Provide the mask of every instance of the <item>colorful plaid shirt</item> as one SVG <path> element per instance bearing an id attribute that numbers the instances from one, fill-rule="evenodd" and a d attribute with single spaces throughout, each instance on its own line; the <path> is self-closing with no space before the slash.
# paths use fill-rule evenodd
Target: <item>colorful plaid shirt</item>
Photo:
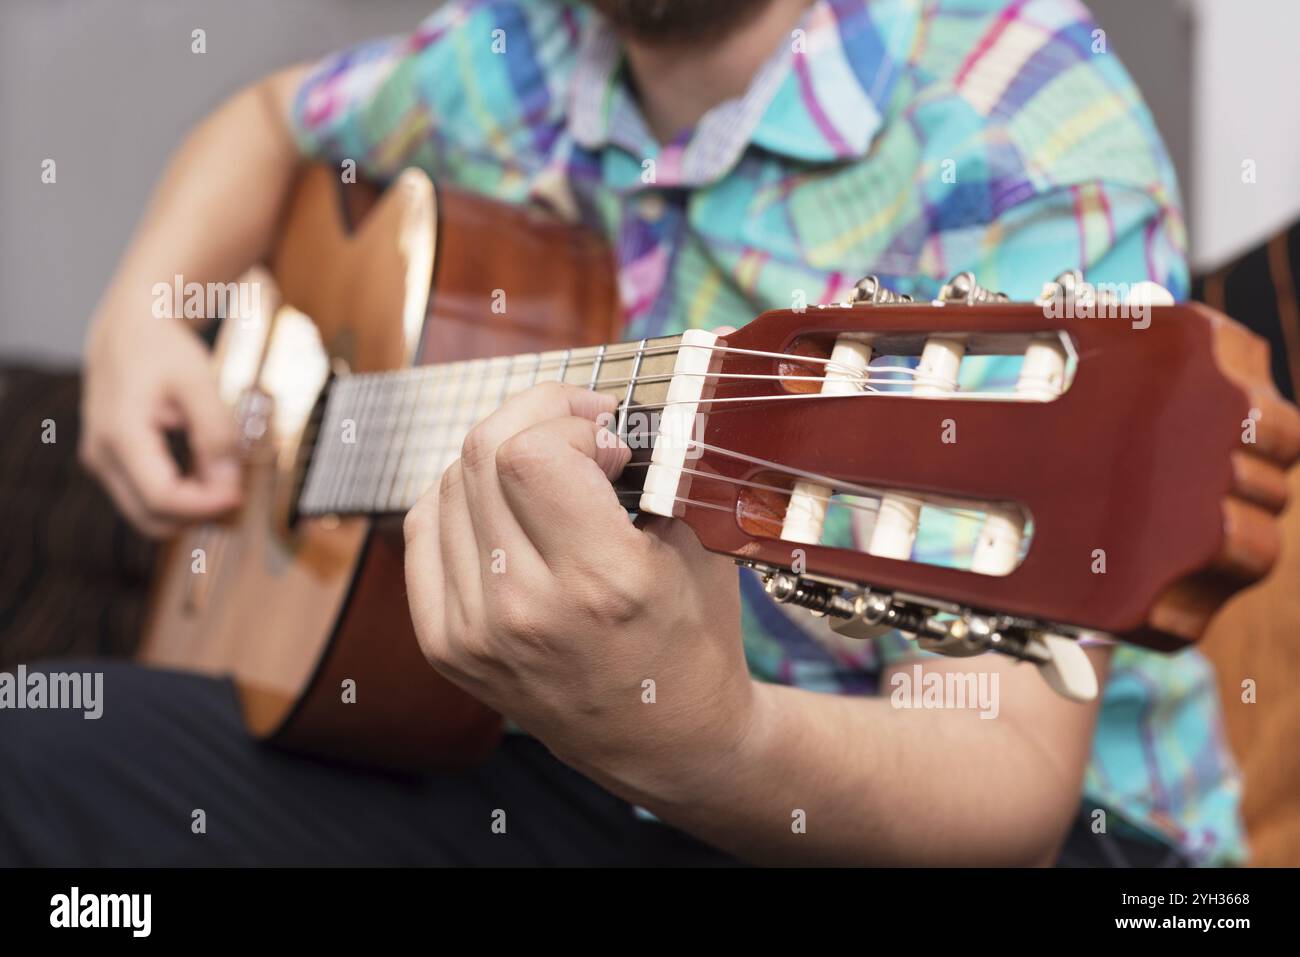
<path id="1" fill-rule="evenodd" d="M 868 271 L 898 290 L 931 297 L 944 277 L 971 268 L 984 285 L 1027 299 L 1061 270 L 1080 267 L 1091 281 L 1153 280 L 1186 295 L 1185 235 L 1172 168 L 1137 90 L 1083 6 L 1071 0 L 819 0 L 761 68 L 743 97 L 719 105 L 670 143 L 660 145 L 649 131 L 626 80 L 618 39 L 595 12 L 565 0 L 452 0 L 408 35 L 363 44 L 324 60 L 297 95 L 295 125 L 304 154 L 337 162 L 354 159 L 363 173 L 382 180 L 413 164 L 440 180 L 511 202 L 543 201 L 603 231 L 615 247 L 628 339 L 745 322 L 765 309 L 834 300 Z M 1114 655 L 1085 782 L 1083 808 L 1105 808 L 1113 829 L 1167 843 L 1198 864 L 1244 860 L 1238 781 L 1222 732 L 1213 673 L 1196 652 L 1165 656 L 1122 646 Z M 878 694 L 882 669 L 921 654 L 900 634 L 857 644 L 824 640 L 820 621 L 773 604 L 753 577 L 742 572 L 743 626 L 750 669 L 761 679 L 846 694 Z M 971 535 L 924 518 L 913 558 L 942 562 L 971 547 Z M 992 362 L 962 379 L 965 388 L 1008 377 L 1014 370 Z"/>

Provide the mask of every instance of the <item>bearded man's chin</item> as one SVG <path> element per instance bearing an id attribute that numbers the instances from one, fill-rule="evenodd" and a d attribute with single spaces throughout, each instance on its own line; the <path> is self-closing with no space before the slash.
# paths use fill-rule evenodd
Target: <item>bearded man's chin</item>
<path id="1" fill-rule="evenodd" d="M 589 6 L 599 11 L 621 35 L 644 42 L 679 43 L 706 42 L 726 34 L 762 10 L 772 0 L 582 0 Z"/>

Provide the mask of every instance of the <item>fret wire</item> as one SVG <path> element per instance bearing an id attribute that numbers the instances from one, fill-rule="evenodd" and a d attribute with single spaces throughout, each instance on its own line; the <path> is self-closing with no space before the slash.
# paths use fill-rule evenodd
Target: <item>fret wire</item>
<path id="1" fill-rule="evenodd" d="M 497 401 L 498 407 L 504 403 L 509 394 L 508 390 L 514 373 L 514 368 L 515 362 L 518 357 L 510 357 L 507 361 L 505 374 L 503 378 L 502 385 Z"/>
<path id="2" fill-rule="evenodd" d="M 352 450 L 353 466 L 353 473 L 346 497 L 346 507 L 353 512 L 361 506 L 363 484 L 368 476 L 368 466 L 371 456 L 382 394 L 382 377 L 375 377 L 370 380 L 366 396 L 357 425 L 357 440 Z"/>
<path id="3" fill-rule="evenodd" d="M 341 397 L 344 380 L 336 377 L 331 381 L 330 393 L 321 427 L 314 442 L 312 454 L 315 485 L 311 501 L 316 508 L 324 508 L 327 504 L 328 488 L 335 470 L 334 458 L 337 454 L 337 448 L 327 439 L 337 431 L 337 422 L 341 414 Z M 318 458 L 320 463 L 318 470 L 316 463 Z"/>
<path id="4" fill-rule="evenodd" d="M 479 378 L 479 387 L 474 399 L 470 404 L 469 415 L 470 420 L 461 434 L 460 442 L 463 443 L 463 438 L 479 419 L 479 412 L 484 401 L 487 397 L 487 391 L 488 373 L 491 367 L 492 359 L 481 362 L 483 373 Z"/>
<path id="5" fill-rule="evenodd" d="M 386 381 L 386 376 L 378 379 L 371 424 L 365 454 L 363 458 L 361 480 L 358 484 L 356 500 L 353 507 L 364 509 L 373 501 L 375 489 L 378 483 L 383 454 L 386 446 L 388 424 L 391 420 L 389 413 L 392 393 L 391 384 Z"/>
<path id="6" fill-rule="evenodd" d="M 416 395 L 411 386 L 418 385 L 418 380 L 409 369 L 402 372 L 398 379 L 399 400 L 397 406 L 396 421 L 385 466 L 375 503 L 377 507 L 382 506 L 386 509 L 390 503 L 397 484 L 402 462 L 405 457 L 408 446 Z"/>
<path id="7" fill-rule="evenodd" d="M 380 389 L 381 398 L 379 422 L 377 433 L 378 443 L 373 455 L 369 457 L 371 464 L 367 471 L 367 480 L 363 490 L 361 506 L 370 511 L 377 499 L 388 457 L 393 447 L 392 434 L 395 417 L 396 381 L 389 376 L 385 376 Z"/>
<path id="8" fill-rule="evenodd" d="M 350 511 L 412 503 L 452 462 L 469 429 L 511 394 L 521 356 L 501 357 L 505 379 L 495 404 L 485 409 L 495 360 L 461 361 L 396 371 L 338 376 L 331 388 L 333 393 L 314 431 L 312 459 L 322 452 L 321 435 L 327 437 L 319 463 L 312 460 L 306 489 L 299 499 L 314 509 Z M 556 381 L 564 382 L 573 367 L 591 366 L 587 388 L 592 391 L 627 384 L 619 415 L 618 432 L 625 431 L 638 386 L 647 382 L 670 380 L 671 376 L 643 377 L 644 357 L 676 353 L 681 346 L 674 340 L 651 346 L 645 338 L 629 349 L 602 344 L 584 354 L 570 348 L 551 358 L 535 352 L 528 385 L 535 384 L 546 370 L 557 369 Z M 631 358 L 633 372 L 626 378 L 601 381 L 601 371 L 609 359 Z M 347 417 L 354 421 L 355 439 L 351 444 L 342 443 L 342 424 Z M 471 398 L 470 377 L 479 376 L 479 387 Z M 440 394 L 455 390 L 455 399 L 448 403 Z"/>
<path id="9" fill-rule="evenodd" d="M 457 381 L 456 400 L 449 405 L 449 416 L 438 424 L 440 432 L 437 451 L 439 456 L 434 471 L 434 482 L 440 478 L 453 459 L 450 450 L 461 443 L 456 440 L 450 447 L 448 443 L 448 436 L 454 436 L 454 431 L 448 432 L 442 430 L 454 429 L 454 421 L 469 376 L 469 363 L 461 363 L 461 374 Z"/>
<path id="10" fill-rule="evenodd" d="M 465 427 L 465 434 L 484 418 L 497 408 L 498 404 L 488 387 L 492 380 L 492 368 L 498 359 L 486 359 L 483 365 L 482 386 L 479 391 L 479 395 L 471 408 L 469 419 Z"/>
<path id="11" fill-rule="evenodd" d="M 327 508 L 333 504 L 336 481 L 344 466 L 342 444 L 340 440 L 342 425 L 350 395 L 354 389 L 354 381 L 344 375 L 336 379 L 335 386 L 336 393 L 333 399 L 332 425 L 327 437 L 328 446 L 327 469 L 322 481 L 321 490 L 321 505 Z"/>
<path id="12" fill-rule="evenodd" d="M 321 431 L 328 428 L 331 409 L 337 397 L 331 382 L 322 413 L 320 425 L 317 430 L 317 435 L 312 437 L 308 446 L 311 451 L 307 472 L 299 502 L 299 508 L 310 508 L 319 498 L 319 491 L 322 481 L 328 449 L 322 449 L 318 440 Z"/>
<path id="13" fill-rule="evenodd" d="M 589 391 L 595 391 L 599 375 L 599 371 L 605 355 L 605 345 L 601 344 L 598 348 L 597 353 L 593 361 L 593 365 L 590 383 L 588 387 Z"/>
<path id="14" fill-rule="evenodd" d="M 346 461 L 345 482 L 340 495 L 340 502 L 345 511 L 351 509 L 353 492 L 362 469 L 364 443 L 366 434 L 366 418 L 372 393 L 378 386 L 377 380 L 369 377 L 359 383 L 355 403 L 347 418 L 353 422 L 352 436 L 353 442 L 343 448 Z"/>
<path id="15" fill-rule="evenodd" d="M 441 414 L 435 417 L 434 448 L 436 459 L 431 468 L 432 480 L 437 482 L 445 468 L 445 448 L 450 424 L 454 418 L 468 379 L 468 366 L 460 363 L 456 370 L 457 374 L 454 380 L 454 387 L 449 400 Z"/>
<path id="16" fill-rule="evenodd" d="M 528 358 L 525 356 L 515 355 L 502 360 L 503 366 L 500 376 L 500 388 L 494 388 L 491 396 L 487 397 L 486 410 L 483 414 L 484 418 L 502 405 L 512 393 L 510 387 L 512 379 L 516 372 L 516 368 L 521 358 Z M 480 402 L 477 408 L 479 410 L 483 409 L 484 403 Z M 492 371 L 489 377 L 498 374 Z"/>
<path id="17" fill-rule="evenodd" d="M 370 383 L 370 389 L 366 404 L 364 425 L 359 423 L 357 441 L 355 449 L 355 480 L 348 496 L 348 509 L 354 510 L 360 507 L 364 497 L 364 487 L 369 475 L 369 466 L 372 456 L 372 440 L 379 418 L 379 414 L 384 388 L 383 377 L 375 376 Z"/>
<path id="18" fill-rule="evenodd" d="M 590 357 L 571 356 L 575 350 L 565 350 L 565 354 L 553 363 L 542 360 L 539 367 L 539 373 L 550 368 L 564 369 L 567 374 L 569 368 L 624 358 L 634 358 L 639 354 L 649 357 L 674 354 L 681 348 L 676 342 L 668 344 L 640 349 L 640 340 L 635 347 L 624 350 L 612 350 L 606 345 L 592 348 Z M 792 359 L 815 364 L 825 364 L 830 361 L 810 356 L 789 355 L 774 353 L 756 353 L 751 350 L 727 349 L 720 347 L 710 347 L 716 350 Z M 465 361 L 431 364 L 398 371 L 416 373 L 426 376 L 434 376 L 437 370 L 451 370 L 461 367 Z M 399 373 L 392 371 L 385 372 L 357 373 L 343 378 L 359 381 L 390 378 Z M 481 363 L 511 357 L 492 357 L 491 360 L 467 360 L 472 363 Z M 539 356 L 535 353 L 516 354 L 515 359 Z M 667 337 L 675 340 L 680 337 Z M 695 348 L 711 348 L 701 346 Z"/>
<path id="19" fill-rule="evenodd" d="M 492 381 L 492 369 L 497 359 L 488 359 L 483 362 L 481 386 L 479 394 L 471 408 L 468 420 L 465 426 L 465 434 L 497 407 L 493 396 L 488 387 Z"/>
<path id="20" fill-rule="evenodd" d="M 446 368 L 446 380 L 442 394 L 430 417 L 425 449 L 423 455 L 424 463 L 423 484 L 427 487 L 436 483 L 440 477 L 440 466 L 442 439 L 445 420 L 463 386 L 465 370 L 460 364 Z"/>
<path id="21" fill-rule="evenodd" d="M 360 507 L 370 509 L 377 498 L 389 452 L 395 419 L 395 409 L 397 397 L 396 380 L 390 376 L 383 381 L 380 390 L 380 399 L 377 426 L 374 437 L 376 441 L 373 453 L 369 455 L 366 482 L 363 489 Z"/>
<path id="22" fill-rule="evenodd" d="M 417 449 L 412 461 L 412 473 L 407 485 L 405 499 L 409 507 L 432 484 L 429 476 L 430 470 L 428 462 L 433 439 L 433 423 L 446 393 L 450 388 L 451 375 L 443 369 L 430 386 L 428 395 L 422 399 L 422 410 Z"/>
<path id="23" fill-rule="evenodd" d="M 334 380 L 329 383 L 329 392 L 322 414 L 320 425 L 310 447 L 312 451 L 307 478 L 300 501 L 302 507 L 319 502 L 325 478 L 328 474 L 327 465 L 328 456 L 334 450 L 328 446 L 322 450 L 319 440 L 320 434 L 329 434 L 331 417 L 337 417 L 338 380 Z"/>
<path id="24" fill-rule="evenodd" d="M 387 464 L 380 486 L 375 505 L 376 511 L 389 511 L 394 493 L 398 486 L 402 464 L 409 451 L 410 430 L 414 413 L 415 391 L 419 379 L 413 375 L 413 369 L 404 369 L 399 378 L 399 400 L 396 426 L 393 439 L 394 448 L 390 452 L 391 461 Z"/>
<path id="25" fill-rule="evenodd" d="M 339 472 L 331 498 L 337 509 L 342 510 L 353 475 L 360 432 L 362 409 L 366 393 L 370 386 L 370 379 L 366 377 L 359 379 L 353 383 L 347 403 L 342 410 L 339 426 L 339 433 L 335 440 L 339 442 L 340 456 Z M 343 438 L 344 425 L 347 421 L 352 421 L 352 443 L 344 443 Z"/>
<path id="26" fill-rule="evenodd" d="M 412 386 L 415 381 L 410 369 L 405 369 L 397 378 L 397 389 L 398 395 L 395 407 L 395 420 L 390 439 L 390 444 L 375 501 L 376 509 L 385 509 L 392 494 L 407 446 L 412 408 L 414 400 Z"/>
<path id="27" fill-rule="evenodd" d="M 340 407 L 333 434 L 329 439 L 335 446 L 335 459 L 336 465 L 326 493 L 328 507 L 336 509 L 346 480 L 350 459 L 348 455 L 349 447 L 345 446 L 342 440 L 343 422 L 348 419 L 350 410 L 354 407 L 365 381 L 344 377 L 339 380 L 342 385 L 340 395 Z"/>
<path id="28" fill-rule="evenodd" d="M 567 370 L 571 367 L 626 358 L 634 358 L 639 354 L 649 357 L 675 354 L 680 350 L 679 337 L 672 336 L 673 342 L 642 349 L 640 345 L 641 340 L 628 349 L 611 349 L 607 344 L 592 348 L 591 356 L 579 357 L 570 355 L 576 350 L 566 350 L 565 355 L 551 363 L 543 359 L 539 368 L 539 373 L 553 367 Z M 828 364 L 830 360 L 816 357 L 791 354 L 760 352 L 716 346 L 698 346 L 694 348 L 710 348 L 714 350 L 766 357 L 783 358 L 814 364 Z M 430 375 L 436 370 L 462 366 L 465 360 L 454 362 L 418 366 L 409 371 Z M 395 372 L 358 373 L 348 378 L 363 379 L 393 376 Z M 515 355 L 515 359 L 537 356 L 536 352 Z M 482 363 L 487 360 L 467 360 Z M 490 357 L 494 360 L 507 357 Z"/>
<path id="29" fill-rule="evenodd" d="M 466 409 L 472 415 L 477 402 L 481 399 L 485 385 L 485 376 L 480 374 L 481 366 L 474 361 L 470 361 L 467 366 L 466 374 L 475 387 L 470 392 L 459 404 L 450 420 L 452 443 L 459 446 L 463 440 L 463 434 L 461 426 L 466 417 Z"/>
<path id="30" fill-rule="evenodd" d="M 424 484 L 431 485 L 438 480 L 439 474 L 437 458 L 441 455 L 441 447 L 443 422 L 450 410 L 462 382 L 464 370 L 459 364 L 450 364 L 445 369 L 446 380 L 444 394 L 433 411 L 429 421 L 425 449 L 423 453 L 424 464 L 423 469 Z"/>
<path id="31" fill-rule="evenodd" d="M 616 434 L 621 438 L 625 438 L 628 410 L 632 402 L 633 394 L 636 384 L 647 339 L 642 339 L 641 348 L 633 359 L 633 366 L 628 381 L 624 400 L 620 407 Z"/>
<path id="32" fill-rule="evenodd" d="M 383 505 L 386 511 L 396 511 L 404 499 L 405 479 L 415 447 L 413 438 L 423 380 L 416 369 L 410 369 L 403 387 L 406 397 L 403 406 L 405 410 L 405 426 L 400 447 L 397 453 L 397 462 L 384 496 Z"/>
<path id="33" fill-rule="evenodd" d="M 410 490 L 406 501 L 413 501 L 435 482 L 433 457 L 438 435 L 438 413 L 446 404 L 456 380 L 454 368 L 448 367 L 437 367 L 441 373 L 429 399 L 429 407 L 426 411 L 420 429 L 420 452 L 413 485 L 416 487 Z"/>
<path id="34" fill-rule="evenodd" d="M 446 387 L 449 375 L 421 375 L 418 396 L 418 424 L 412 453 L 409 457 L 410 464 L 403 483 L 401 507 L 409 508 L 428 486 L 425 479 L 426 457 L 430 439 L 429 428 L 441 394 Z"/>

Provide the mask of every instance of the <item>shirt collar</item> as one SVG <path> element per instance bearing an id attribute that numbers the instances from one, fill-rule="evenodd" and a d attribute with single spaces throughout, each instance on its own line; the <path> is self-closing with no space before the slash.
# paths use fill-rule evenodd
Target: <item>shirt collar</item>
<path id="1" fill-rule="evenodd" d="M 701 187 L 716 181 L 730 171 L 750 144 L 779 156 L 810 163 L 829 163 L 864 156 L 883 123 L 896 83 L 906 64 L 918 30 L 920 0 L 816 0 L 791 36 L 762 66 L 744 95 L 710 109 L 692 131 L 662 148 L 651 135 L 623 77 L 621 44 L 611 27 L 594 11 L 584 19 L 572 81 L 567 125 L 577 145 L 596 152 L 613 145 L 635 162 L 620 166 L 630 189 L 645 184 L 639 175 L 645 160 L 653 159 L 657 166 L 654 182 L 661 186 Z"/>

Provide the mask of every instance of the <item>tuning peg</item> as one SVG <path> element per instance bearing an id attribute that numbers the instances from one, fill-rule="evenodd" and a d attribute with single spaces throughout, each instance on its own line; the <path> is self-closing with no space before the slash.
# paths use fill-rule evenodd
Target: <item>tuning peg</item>
<path id="1" fill-rule="evenodd" d="M 1175 299 L 1172 293 L 1160 284 L 1145 280 L 1132 284 L 1129 288 L 1125 303 L 1130 306 L 1136 305 L 1153 306 L 1170 306 L 1175 305 Z"/>
<path id="2" fill-rule="evenodd" d="M 818 581 L 777 568 L 741 561 L 761 574 L 766 591 L 777 603 L 798 605 L 827 620 L 831 629 L 844 637 L 870 640 L 894 629 L 911 635 L 922 649 L 951 657 L 966 657 L 992 651 L 1035 664 L 1052 690 L 1073 701 L 1088 702 L 1098 697 L 1099 683 L 1089 657 L 1076 640 L 1041 628 L 1028 628 L 1000 616 L 989 616 L 966 609 L 953 609 L 945 614 L 939 607 L 870 590 L 850 588 L 827 581 Z"/>
<path id="3" fill-rule="evenodd" d="M 953 276 L 941 289 L 936 301 L 944 303 L 957 303 L 970 304 L 992 302 L 1006 302 L 1010 300 L 1006 294 L 989 290 L 981 286 L 972 272 L 964 271 Z"/>
<path id="4" fill-rule="evenodd" d="M 874 274 L 865 276 L 855 284 L 851 302 L 856 305 L 876 305 L 890 303 L 911 303 L 914 299 L 909 295 L 898 293 L 885 287 Z"/>
<path id="5" fill-rule="evenodd" d="M 1046 283 L 1036 301 L 1040 303 L 1062 302 L 1069 308 L 1077 303 L 1097 306 L 1124 305 L 1166 306 L 1175 304 L 1175 298 L 1169 290 L 1157 283 L 1147 280 L 1140 281 L 1129 285 L 1121 303 L 1120 298 L 1111 287 L 1100 289 L 1084 280 L 1083 275 L 1079 270 L 1067 270 L 1056 277 L 1052 282 Z"/>
<path id="6" fill-rule="evenodd" d="M 987 618 L 971 615 L 946 622 L 946 634 L 941 637 L 937 637 L 918 634 L 916 644 L 924 650 L 950 657 L 968 657 L 983 654 L 989 650 L 992 636 L 995 632 L 992 624 Z"/>
<path id="7" fill-rule="evenodd" d="M 1065 271 L 1057 275 L 1055 279 L 1043 284 L 1041 291 L 1035 302 L 1041 304 L 1060 302 L 1069 305 L 1075 301 L 1079 289 L 1083 287 L 1084 283 L 1082 272 L 1076 269 Z"/>
<path id="8" fill-rule="evenodd" d="M 1095 671 L 1085 651 L 1075 640 L 1060 635 L 1044 632 L 1030 638 L 1029 647 L 1043 656 L 1035 654 L 1039 659 L 1039 671 L 1051 688 L 1070 700 L 1085 703 L 1093 701 L 1097 697 L 1099 686 Z"/>

